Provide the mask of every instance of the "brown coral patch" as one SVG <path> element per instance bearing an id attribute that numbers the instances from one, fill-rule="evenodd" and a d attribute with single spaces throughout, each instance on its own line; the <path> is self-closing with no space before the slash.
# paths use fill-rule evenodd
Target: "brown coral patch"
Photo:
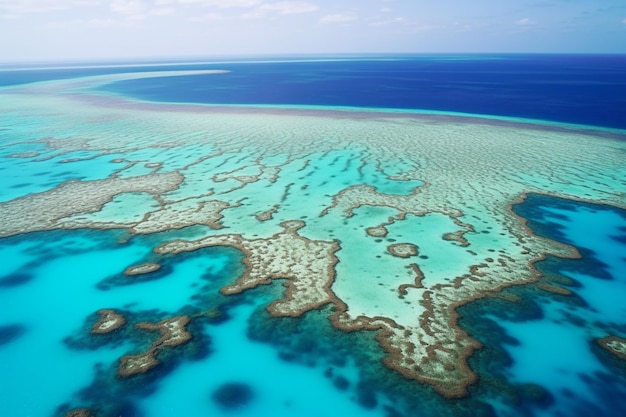
<path id="1" fill-rule="evenodd" d="M 125 325 L 126 321 L 125 317 L 114 310 L 110 309 L 102 309 L 97 311 L 100 316 L 99 320 L 92 326 L 91 333 L 94 334 L 106 334 L 114 331 Z"/>
<path id="2" fill-rule="evenodd" d="M 145 373 L 159 364 L 158 360 L 156 358 L 154 349 L 151 349 L 146 352 L 134 355 L 126 355 L 121 358 L 117 373 L 119 377 L 125 378 L 142 373 Z"/>
<path id="3" fill-rule="evenodd" d="M 366 229 L 366 233 L 370 236 L 375 237 L 384 237 L 388 234 L 388 230 L 382 225 L 378 225 L 380 226 L 371 227 Z"/>
<path id="4" fill-rule="evenodd" d="M 457 231 L 455 232 L 447 233 L 442 236 L 444 240 L 457 242 L 460 246 L 466 247 L 469 246 L 469 242 L 467 240 L 463 235 L 467 232 L 465 231 Z"/>
<path id="5" fill-rule="evenodd" d="M 259 213 L 255 216 L 257 220 L 262 221 L 267 221 L 272 219 L 273 218 L 273 214 L 278 210 L 280 206 L 276 204 L 276 205 L 273 206 L 268 210 Z"/>
<path id="6" fill-rule="evenodd" d="M 401 285 L 398 289 L 400 296 L 404 296 L 408 294 L 408 288 L 415 288 L 417 289 L 424 288 L 422 282 L 425 277 L 423 273 L 417 264 L 413 263 L 413 264 L 409 265 L 415 274 L 415 279 L 413 284 L 407 284 Z"/>
<path id="7" fill-rule="evenodd" d="M 622 360 L 626 360 L 626 339 L 615 336 L 609 336 L 597 340 L 597 343 L 604 349 L 616 357 Z"/>
<path id="8" fill-rule="evenodd" d="M 65 227 L 61 220 L 77 213 L 92 213 L 100 210 L 118 194 L 134 192 L 144 192 L 152 194 L 159 194 L 176 189 L 183 182 L 183 176 L 177 172 L 171 172 L 162 174 L 151 174 L 127 178 L 121 178 L 113 177 L 102 180 L 86 181 L 72 181 L 66 182 L 48 191 L 28 195 L 12 200 L 0 203 L 0 237 L 5 237 L 37 231 L 50 230 Z"/>
<path id="9" fill-rule="evenodd" d="M 65 414 L 65 417 L 95 417 L 96 415 L 94 412 L 88 409 L 84 408 L 78 408 L 80 409 L 75 409 L 70 411 Z"/>
<path id="10" fill-rule="evenodd" d="M 190 321 L 189 316 L 179 316 L 172 318 L 166 319 L 156 323 L 143 322 L 136 324 L 136 328 L 152 331 L 157 331 L 161 333 L 161 337 L 153 343 L 148 350 L 139 354 L 129 355 L 123 356 L 120 360 L 120 364 L 118 368 L 118 376 L 124 378 L 146 372 L 153 368 L 159 364 L 157 357 L 161 349 L 165 347 L 174 347 L 185 343 L 192 339 L 192 335 L 185 328 Z"/>
<path id="11" fill-rule="evenodd" d="M 161 209 L 147 213 L 142 220 L 136 224 L 130 229 L 132 233 L 142 234 L 155 233 L 175 229 L 179 229 L 190 226 L 202 224 L 210 227 L 214 229 L 219 229 L 223 227 L 220 222 L 223 217 L 222 211 L 230 207 L 230 204 L 219 200 L 201 200 L 194 198 L 191 199 L 163 204 Z"/>
<path id="12" fill-rule="evenodd" d="M 151 263 L 142 263 L 144 264 L 135 265 L 128 267 L 124 272 L 125 275 L 132 276 L 137 275 L 146 274 L 157 271 L 161 268 L 161 264 Z"/>
<path id="13" fill-rule="evenodd" d="M 297 231 L 307 224 L 299 220 L 290 220 L 280 223 L 284 230 L 268 238 L 248 239 L 238 234 L 210 236 L 196 241 L 184 241 L 180 240 L 169 242 L 156 248 L 154 252 L 162 254 L 186 252 L 213 246 L 230 246 L 241 250 L 245 256 L 243 262 L 246 266 L 245 272 L 236 282 L 221 289 L 222 293 L 228 295 L 240 293 L 248 289 L 267 284 L 276 279 L 285 279 L 286 290 L 283 299 L 275 301 L 267 308 L 273 316 L 288 316 L 297 317 L 310 310 L 315 309 L 332 302 L 341 303 L 330 289 L 335 277 L 335 265 L 337 261 L 335 254 L 339 249 L 339 244 L 335 242 L 312 240 L 300 236 Z"/>
<path id="14" fill-rule="evenodd" d="M 543 282 L 539 282 L 538 284 L 537 282 L 537 287 L 542 290 L 556 294 L 567 296 L 570 296 L 574 293 L 568 289 L 560 286 L 547 283 Z"/>
<path id="15" fill-rule="evenodd" d="M 157 341 L 153 343 L 153 347 L 168 346 L 176 346 L 184 343 L 190 340 L 192 336 L 185 328 L 190 321 L 189 316 L 180 316 L 163 320 L 157 323 L 142 322 L 137 324 L 136 327 L 142 329 L 153 331 L 157 331 L 161 333 L 161 337 Z"/>
<path id="16" fill-rule="evenodd" d="M 409 243 L 395 243 L 387 247 L 388 252 L 392 255 L 396 257 L 405 258 L 409 258 L 409 257 L 418 255 L 418 249 L 416 245 Z"/>

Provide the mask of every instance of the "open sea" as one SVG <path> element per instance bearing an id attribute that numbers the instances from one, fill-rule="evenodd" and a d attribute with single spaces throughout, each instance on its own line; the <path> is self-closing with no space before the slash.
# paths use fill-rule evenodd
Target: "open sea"
<path id="1" fill-rule="evenodd" d="M 229 61 L 0 64 L 0 417 L 412 416 L 595 417 L 626 416 L 626 181 L 626 55 L 501 55 L 347 56 L 237 59 Z"/>
<path id="2" fill-rule="evenodd" d="M 343 57 L 264 58 L 233 61 L 170 63 L 166 61 L 150 63 L 128 63 L 50 64 L 37 68 L 31 65 L 27 71 L 17 65 L 5 66 L 0 82 L 0 86 L 47 80 L 126 72 L 226 69 L 230 72 L 219 77 L 199 75 L 131 79 L 107 85 L 104 90 L 144 100 L 164 102 L 244 105 L 317 106 L 372 108 L 415 109 L 527 118 L 626 129 L 624 113 L 626 106 L 626 55 L 521 55 L 494 54 L 490 55 L 435 55 L 413 56 Z"/>

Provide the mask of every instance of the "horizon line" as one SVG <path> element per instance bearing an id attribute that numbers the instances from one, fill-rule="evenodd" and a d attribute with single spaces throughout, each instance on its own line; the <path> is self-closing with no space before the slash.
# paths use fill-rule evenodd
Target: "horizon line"
<path id="1" fill-rule="evenodd" d="M 173 55 L 130 57 L 125 56 L 109 57 L 64 58 L 54 59 L 32 59 L 0 60 L 0 70 L 5 66 L 54 64 L 94 64 L 98 63 L 119 64 L 157 64 L 166 65 L 171 63 L 180 64 L 223 63 L 247 62 L 260 59 L 266 62 L 270 62 L 279 59 L 290 61 L 309 58 L 326 59 L 336 59 L 343 58 L 348 59 L 386 57 L 413 57 L 446 56 L 454 57 L 467 56 L 518 56 L 539 55 L 584 56 L 626 56 L 626 53 L 618 52 L 366 52 L 362 53 L 356 52 L 339 52 L 293 53 L 281 53 L 232 54 L 198 55 Z"/>

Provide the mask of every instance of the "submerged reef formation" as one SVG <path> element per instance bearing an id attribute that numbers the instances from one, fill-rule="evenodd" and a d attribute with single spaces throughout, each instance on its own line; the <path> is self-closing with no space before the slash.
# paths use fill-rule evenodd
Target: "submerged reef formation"
<path id="1" fill-rule="evenodd" d="M 23 326 L 15 324 L 11 324 L 9 325 L 4 325 L 0 326 L 0 346 L 7 344 L 13 341 L 19 337 L 25 332 L 25 328 Z"/>
<path id="2" fill-rule="evenodd" d="M 157 271 L 161 268 L 161 265 L 156 263 L 143 263 L 145 264 L 134 265 L 127 268 L 124 272 L 124 274 L 130 276 L 146 274 Z"/>
<path id="3" fill-rule="evenodd" d="M 615 336 L 608 336 L 597 341 L 600 346 L 613 355 L 617 358 L 621 359 L 626 361 L 626 339 Z"/>
<path id="4" fill-rule="evenodd" d="M 137 324 L 135 328 L 151 331 L 157 331 L 161 333 L 161 337 L 152 343 L 149 349 L 139 354 L 128 355 L 121 357 L 118 369 L 118 376 L 125 378 L 138 374 L 147 372 L 159 364 L 157 357 L 159 352 L 164 348 L 169 347 L 173 347 L 184 344 L 190 340 L 192 336 L 185 328 L 191 319 L 186 316 L 180 316 L 163 320 L 157 323 L 142 322 Z"/>
<path id="5" fill-rule="evenodd" d="M 581 256 L 575 248 L 536 235 L 510 208 L 531 193 L 626 208 L 626 167 L 623 161 L 626 144 L 621 134 L 480 118 L 370 112 L 240 109 L 135 102 L 76 90 L 66 95 L 63 81 L 5 91 L 13 100 L 0 103 L 0 119 L 11 113 L 11 125 L 29 126 L 28 134 L 19 132 L 5 145 L 10 159 L 66 167 L 88 161 L 94 173 L 56 177 L 41 168 L 43 179 L 30 193 L 17 187 L 0 204 L 0 237 L 60 229 L 125 229 L 128 236 L 151 235 L 155 256 L 176 257 L 208 247 L 229 246 L 242 252 L 245 271 L 220 291 L 228 297 L 282 279 L 285 293 L 267 307 L 274 317 L 297 317 L 327 305 L 332 325 L 347 332 L 373 331 L 386 354 L 384 364 L 407 378 L 428 384 L 446 398 L 462 398 L 478 379 L 467 360 L 482 345 L 459 325 L 458 307 L 481 298 L 498 295 L 503 288 L 537 282 L 541 275 L 534 264 L 550 255 L 569 259 Z M 123 356 L 117 374 L 124 379 L 157 366 L 159 351 L 187 343 L 192 336 L 185 328 L 191 318 L 184 315 L 154 323 L 139 323 L 134 331 L 160 331 L 161 337 L 142 353 Z M 124 324 L 113 310 L 99 310 L 101 317 L 91 332 L 104 333 Z M 149 262 L 125 269 L 127 276 L 155 271 L 158 264 Z M 617 355 L 623 354 L 623 341 L 613 338 L 599 343 Z M 568 291 L 543 285 L 544 290 Z"/>
<path id="6" fill-rule="evenodd" d="M 135 233 L 154 233 L 167 230 L 178 229 L 194 225 L 203 224 L 213 228 L 218 229 L 222 227 L 219 221 L 222 218 L 221 211 L 229 207 L 229 204 L 218 200 L 191 199 L 168 204 L 160 210 L 148 213 L 143 220 L 131 228 L 131 231 Z"/>
<path id="7" fill-rule="evenodd" d="M 110 309 L 102 309 L 97 311 L 100 316 L 99 320 L 93 325 L 91 332 L 93 334 L 106 334 L 114 331 L 125 325 L 126 321 L 125 317 L 114 310 Z"/>
<path id="8" fill-rule="evenodd" d="M 246 407 L 254 397 L 254 393 L 252 389 L 249 385 L 242 383 L 226 383 L 218 388 L 213 394 L 212 397 L 215 403 L 225 410 L 231 410 Z"/>
<path id="9" fill-rule="evenodd" d="M 418 255 L 418 248 L 414 245 L 410 243 L 396 243 L 388 246 L 389 253 L 396 257 L 405 258 Z"/>
<path id="10" fill-rule="evenodd" d="M 240 235 L 220 235 L 204 238 L 197 241 L 184 241 L 180 240 L 167 243 L 155 249 L 156 254 L 176 254 L 213 246 L 230 246 L 240 249 L 245 255 L 246 272 L 237 281 L 221 290 L 226 295 L 236 294 L 259 285 L 267 284 L 274 279 L 286 279 L 286 290 L 284 298 L 271 304 L 268 308 L 271 313 L 277 316 L 299 316 L 307 311 L 321 307 L 336 299 L 330 290 L 335 276 L 334 266 L 337 260 L 334 254 L 340 247 L 334 242 L 314 241 L 301 237 L 297 231 L 305 226 L 304 221 L 285 221 L 280 224 L 285 230 L 266 239 L 246 239 Z"/>
<path id="11" fill-rule="evenodd" d="M 179 173 L 173 172 L 162 174 L 155 174 L 126 178 L 120 178 L 116 177 L 92 181 L 72 181 L 66 182 L 46 192 L 31 194 L 9 201 L 0 203 L 0 218 L 3 226 L 0 232 L 0 237 L 7 237 L 22 233 L 60 228 L 69 228 L 77 226 L 69 222 L 65 222 L 61 220 L 74 214 L 96 212 L 100 210 L 118 194 L 144 192 L 152 194 L 160 194 L 177 188 L 184 179 Z M 112 228 L 118 226 L 113 219 L 110 225 L 102 224 L 95 226 Z"/>
<path id="12" fill-rule="evenodd" d="M 75 409 L 70 411 L 65 414 L 65 417 L 94 417 L 97 415 L 91 411 L 91 410 L 83 408 L 79 408 L 81 409 Z"/>

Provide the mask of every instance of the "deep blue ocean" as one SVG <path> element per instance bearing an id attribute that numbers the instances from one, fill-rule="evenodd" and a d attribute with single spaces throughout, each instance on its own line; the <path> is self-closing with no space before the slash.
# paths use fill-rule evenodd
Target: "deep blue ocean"
<path id="1" fill-rule="evenodd" d="M 221 69 L 230 73 L 148 78 L 120 81 L 102 87 L 106 91 L 151 101 L 202 103 L 210 104 L 336 106 L 430 110 L 516 117 L 626 129 L 626 55 L 520 55 L 443 55 L 354 57 L 342 58 L 276 59 L 166 64 L 125 67 L 94 67 L 16 71 L 6 68 L 0 75 L 0 86 L 12 84 L 89 75 L 142 71 Z"/>

